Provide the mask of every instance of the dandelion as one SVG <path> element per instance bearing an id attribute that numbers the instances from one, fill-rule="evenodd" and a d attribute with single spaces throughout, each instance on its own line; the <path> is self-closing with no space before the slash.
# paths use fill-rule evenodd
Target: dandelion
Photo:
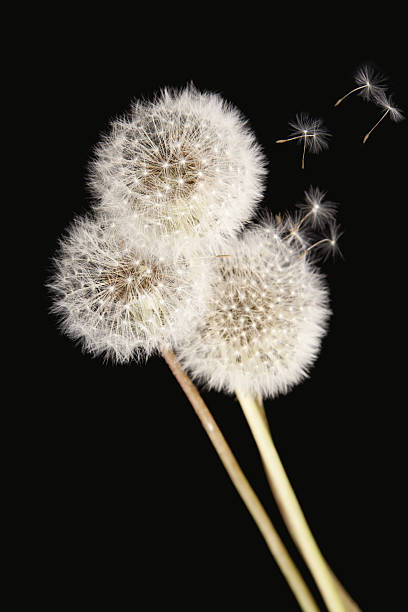
<path id="1" fill-rule="evenodd" d="M 313 153 L 317 153 L 324 149 L 328 148 L 327 140 L 330 135 L 328 131 L 324 127 L 321 119 L 312 118 L 307 114 L 303 113 L 296 116 L 296 120 L 294 122 L 290 122 L 289 125 L 292 129 L 292 131 L 289 138 L 275 141 L 278 143 L 282 143 L 297 140 L 300 145 L 303 139 L 303 150 L 301 167 L 304 169 L 304 162 L 306 150 L 309 150 Z"/>
<path id="2" fill-rule="evenodd" d="M 381 108 L 385 111 L 377 122 L 363 138 L 363 143 L 365 143 L 373 131 L 388 114 L 392 121 L 398 122 L 404 119 L 404 117 L 400 109 L 399 109 L 392 104 L 392 97 L 387 95 L 383 92 L 379 92 L 375 97 L 375 103 Z"/>
<path id="3" fill-rule="evenodd" d="M 179 91 L 164 90 L 154 101 L 137 101 L 125 118 L 113 121 L 110 132 L 103 138 L 97 149 L 90 173 L 90 185 L 98 200 L 95 207 L 114 217 L 124 216 L 157 242 L 187 246 L 193 237 L 196 245 L 203 240 L 207 249 L 222 247 L 224 239 L 234 235 L 251 216 L 262 192 L 265 173 L 265 159 L 254 136 L 240 112 L 214 93 L 202 93 L 191 86 Z"/>
<path id="4" fill-rule="evenodd" d="M 334 106 L 338 106 L 342 101 L 354 92 L 358 92 L 364 99 L 368 100 L 375 97 L 383 91 L 383 86 L 385 82 L 385 77 L 378 73 L 377 74 L 371 65 L 364 65 L 359 67 L 354 76 L 354 80 L 357 85 L 358 86 L 350 91 L 336 102 Z"/>
<path id="5" fill-rule="evenodd" d="M 329 245 L 334 250 L 337 240 L 334 218 L 335 204 L 325 201 L 325 192 L 311 187 L 305 194 L 305 200 L 294 217 L 270 219 L 237 238 L 236 234 L 252 216 L 263 189 L 266 160 L 241 114 L 215 94 L 202 94 L 192 86 L 180 91 L 165 90 L 152 102 L 136 102 L 126 117 L 113 121 L 110 132 L 99 145 L 91 166 L 90 183 L 97 200 L 94 204 L 94 215 L 76 220 L 61 241 L 49 287 L 53 295 L 53 312 L 59 317 L 61 329 L 93 355 L 103 355 L 117 362 L 146 358 L 155 351 L 160 352 L 186 394 L 234 484 L 255 521 L 304 612 L 318 612 L 317 606 L 203 401 L 170 348 L 176 347 L 186 364 L 213 387 L 236 393 L 261 451 L 274 491 L 297 541 L 331 612 L 344 612 L 330 572 L 293 500 L 287 505 L 290 492 L 277 456 L 272 454 L 262 415 L 262 398 L 286 392 L 306 376 L 319 351 L 330 313 L 326 286 L 310 255 Z M 327 146 L 328 133 L 320 120 L 299 114 L 291 125 L 293 138 L 303 144 L 302 169 L 306 149 L 316 153 Z M 311 243 L 310 229 L 330 224 L 331 234 Z M 208 258 L 199 249 L 206 246 Z"/>
<path id="6" fill-rule="evenodd" d="M 94 355 L 103 354 L 117 362 L 126 362 L 132 358 L 140 359 L 165 346 L 169 346 L 187 332 L 202 308 L 209 271 L 204 260 L 194 266 L 183 257 L 166 259 L 157 254 L 142 235 L 134 235 L 133 239 L 124 239 L 123 234 L 117 231 L 116 224 L 102 217 L 85 217 L 76 220 L 60 243 L 60 249 L 55 259 L 55 272 L 49 283 L 54 299 L 52 310 L 58 316 L 62 330 L 71 338 L 80 342 L 85 350 Z"/>
<path id="7" fill-rule="evenodd" d="M 287 392 L 293 385 L 304 379 L 317 356 L 330 314 L 327 288 L 320 273 L 308 260 L 308 252 L 302 251 L 297 241 L 285 239 L 291 233 L 293 225 L 279 219 L 274 221 L 270 220 L 255 228 L 247 231 L 230 245 L 231 257 L 216 260 L 217 269 L 211 296 L 195 333 L 176 347 L 182 362 L 194 377 L 205 383 L 208 387 L 236 394 L 259 449 L 272 489 L 295 541 L 298 545 L 318 585 L 330 612 L 345 612 L 340 592 L 334 581 L 333 576 L 314 539 L 285 472 L 271 437 L 262 405 L 262 398 Z M 320 200 L 321 192 L 312 192 L 312 196 Z"/>
<path id="8" fill-rule="evenodd" d="M 263 507 L 241 469 L 220 430 L 193 383 L 182 369 L 171 349 L 172 342 L 191 331 L 202 307 L 201 301 L 212 273 L 202 260 L 198 266 L 192 266 L 181 258 L 166 259 L 153 252 L 142 236 L 134 235 L 132 241 L 127 241 L 115 222 L 100 215 L 96 218 L 78 218 L 61 241 L 59 253 L 55 259 L 55 271 L 49 285 L 54 297 L 53 311 L 59 316 L 62 328 L 70 337 L 81 342 L 84 348 L 93 355 L 104 354 L 118 362 L 149 356 L 153 350 L 158 349 L 184 391 L 233 483 L 264 538 L 267 545 L 304 612 L 319 612 L 314 599 Z"/>
<path id="9" fill-rule="evenodd" d="M 279 393 L 285 393 L 295 384 L 304 378 L 317 355 L 321 339 L 325 333 L 329 312 L 327 290 L 321 276 L 309 262 L 307 255 L 312 246 L 305 251 L 295 240 L 285 240 L 292 231 L 292 226 L 287 223 L 267 222 L 257 228 L 247 231 L 230 246 L 230 257 L 215 260 L 216 274 L 208 302 L 196 332 L 177 347 L 183 363 L 193 375 L 203 381 L 210 387 L 232 393 L 238 388 L 257 397 L 275 396 Z"/>

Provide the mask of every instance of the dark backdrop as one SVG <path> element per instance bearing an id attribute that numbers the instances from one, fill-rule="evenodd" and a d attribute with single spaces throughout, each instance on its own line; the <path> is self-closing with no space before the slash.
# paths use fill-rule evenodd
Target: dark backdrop
<path id="1" fill-rule="evenodd" d="M 334 314 L 319 357 L 309 379 L 288 394 L 265 404 L 278 450 L 318 543 L 335 572 L 364 610 L 402 610 L 402 569 L 394 560 L 396 552 L 406 552 L 402 490 L 405 459 L 404 400 L 401 394 L 405 355 L 396 351 L 405 334 L 405 257 L 406 155 L 401 146 L 406 125 L 384 121 L 364 146 L 361 138 L 379 116 L 379 109 L 355 95 L 334 110 L 333 103 L 353 86 L 353 72 L 362 62 L 371 61 L 388 76 L 398 104 L 407 111 L 406 71 L 399 42 L 384 44 L 374 36 L 350 47 L 347 30 L 313 37 L 313 24 L 275 40 L 276 22 L 269 33 L 260 14 L 251 24 L 232 24 L 224 33 L 211 26 L 166 34 L 166 15 L 158 33 L 139 22 L 137 34 L 110 38 L 110 28 L 117 29 L 117 16 L 94 31 L 73 18 L 71 28 L 49 32 L 32 76 L 39 96 L 38 124 L 45 151 L 41 158 L 41 219 L 37 231 L 40 262 L 39 340 L 31 358 L 33 407 L 20 406 L 21 430 L 28 439 L 22 463 L 22 488 L 29 510 L 26 517 L 27 540 L 34 542 L 27 557 L 28 568 L 35 571 L 40 554 L 43 577 L 34 588 L 57 609 L 67 602 L 111 609 L 251 609 L 296 611 L 297 604 L 187 401 L 163 361 L 155 356 L 145 365 L 111 366 L 87 355 L 57 331 L 44 285 L 59 236 L 74 216 L 88 210 L 91 200 L 85 181 L 87 162 L 109 120 L 127 109 L 132 99 L 151 95 L 162 86 L 182 86 L 191 81 L 199 88 L 217 92 L 245 113 L 270 162 L 264 208 L 274 212 L 291 210 L 310 184 L 327 190 L 329 198 L 340 203 L 338 218 L 344 232 L 340 245 L 343 256 L 321 264 L 329 283 Z M 242 466 L 299 565 L 304 568 L 279 518 L 248 428 L 234 398 L 204 390 L 203 395 Z M 277 145 L 274 140 L 286 137 L 289 122 L 300 110 L 322 118 L 332 134 L 329 151 L 306 156 L 306 170 L 300 170 L 300 149 L 292 144 Z"/>

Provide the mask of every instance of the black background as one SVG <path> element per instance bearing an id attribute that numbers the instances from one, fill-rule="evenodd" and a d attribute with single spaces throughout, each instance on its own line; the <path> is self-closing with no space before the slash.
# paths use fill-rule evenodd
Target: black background
<path id="1" fill-rule="evenodd" d="M 386 44 L 380 35 L 390 24 L 370 25 L 351 42 L 349 29 L 334 28 L 330 16 L 321 31 L 312 18 L 294 32 L 290 22 L 268 23 L 262 14 L 216 26 L 216 14 L 204 17 L 197 8 L 185 27 L 175 14 L 154 15 L 130 24 L 131 15 L 111 13 L 103 24 L 85 25 L 80 15 L 56 18 L 52 28 L 34 38 L 38 58 L 33 62 L 31 76 L 37 100 L 36 128 L 44 150 L 40 158 L 40 221 L 37 232 L 40 257 L 38 341 L 28 359 L 32 379 L 29 404 L 22 401 L 17 413 L 24 446 L 19 458 L 28 572 L 43 574 L 31 587 L 58 610 L 62 604 L 106 605 L 108 609 L 223 609 L 298 610 L 297 604 L 184 395 L 161 358 L 152 358 L 144 365 L 112 366 L 91 358 L 58 332 L 44 285 L 58 238 L 75 215 L 88 211 L 92 199 L 86 188 L 86 168 L 94 147 L 110 119 L 126 111 L 132 99 L 151 95 L 163 86 L 182 86 L 192 81 L 198 88 L 217 92 L 244 112 L 270 162 L 264 208 L 276 212 L 292 209 L 310 184 L 326 190 L 330 199 L 340 203 L 338 219 L 344 233 L 340 245 L 343 256 L 321 264 L 329 283 L 334 314 L 319 357 L 309 379 L 286 395 L 265 404 L 278 450 L 317 541 L 331 566 L 363 610 L 403 610 L 403 569 L 394 558 L 400 552 L 406 562 L 405 502 L 402 495 L 405 471 L 404 395 L 405 354 L 396 353 L 405 336 L 406 182 L 405 124 L 394 124 L 387 118 L 363 146 L 362 137 L 379 117 L 380 109 L 354 95 L 335 110 L 333 103 L 353 86 L 353 73 L 362 62 L 371 61 L 387 76 L 397 104 L 407 111 L 406 69 L 398 34 Z M 243 468 L 313 590 L 319 596 L 285 530 L 268 489 L 254 443 L 235 398 L 211 392 L 202 393 Z M 274 140 L 287 137 L 289 121 L 301 110 L 323 119 L 332 136 L 329 151 L 306 156 L 306 170 L 300 170 L 301 149 L 292 143 L 277 145 Z"/>

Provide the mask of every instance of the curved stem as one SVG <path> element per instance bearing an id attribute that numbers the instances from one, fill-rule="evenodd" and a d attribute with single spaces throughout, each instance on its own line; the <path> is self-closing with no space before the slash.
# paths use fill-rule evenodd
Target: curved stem
<path id="1" fill-rule="evenodd" d="M 305 518 L 302 510 L 288 479 L 267 427 L 265 418 L 259 410 L 256 400 L 251 396 L 244 393 L 237 389 L 236 394 L 244 413 L 272 482 L 274 494 L 280 507 L 284 507 L 289 530 L 300 549 L 330 612 L 346 612 L 340 596 L 327 565 L 316 543 Z"/>
<path id="2" fill-rule="evenodd" d="M 163 350 L 162 355 L 173 374 L 184 391 L 213 445 L 233 483 L 263 536 L 267 545 L 294 594 L 303 612 L 320 612 L 311 593 L 281 540 L 267 514 L 236 460 L 230 448 L 194 384 L 181 367 L 175 355 L 169 350 Z"/>

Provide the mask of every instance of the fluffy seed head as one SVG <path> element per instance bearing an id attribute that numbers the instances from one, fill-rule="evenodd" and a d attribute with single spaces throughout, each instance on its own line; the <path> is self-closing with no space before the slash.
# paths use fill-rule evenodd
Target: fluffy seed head
<path id="1" fill-rule="evenodd" d="M 60 249 L 55 259 L 55 272 L 49 283 L 54 298 L 52 310 L 59 316 L 62 330 L 70 337 L 81 342 L 84 349 L 94 355 L 103 354 L 117 362 L 124 362 L 134 358 L 146 357 L 154 351 L 179 339 L 186 333 L 202 309 L 208 275 L 207 264 L 203 261 L 194 263 L 181 257 L 165 259 L 155 254 L 143 235 L 134 235 L 132 240 L 123 238 L 123 233 L 118 233 L 115 223 L 101 216 L 95 219 L 90 217 L 78 219 L 70 228 L 66 236 L 61 240 Z"/>
<path id="2" fill-rule="evenodd" d="M 320 274 L 310 262 L 296 239 L 290 237 L 291 227 L 279 219 L 279 222 L 268 221 L 254 229 L 248 230 L 229 247 L 230 257 L 216 260 L 216 274 L 205 312 L 196 331 L 176 348 L 185 367 L 197 378 L 212 388 L 232 393 L 236 389 L 261 397 L 285 393 L 304 378 L 318 354 L 321 339 L 325 332 L 329 314 L 327 289 Z"/>
<path id="3" fill-rule="evenodd" d="M 110 215 L 128 217 L 146 233 L 157 240 L 179 242 L 192 237 L 205 240 L 206 248 L 219 247 L 225 237 L 231 237 L 252 215 L 263 189 L 263 180 L 265 173 L 265 159 L 252 133 L 240 113 L 216 94 L 202 93 L 191 86 L 179 91 L 164 90 L 154 101 L 140 101 L 135 103 L 126 117 L 112 122 L 110 133 L 101 141 L 91 168 L 90 184 L 98 199 L 97 206 Z"/>

